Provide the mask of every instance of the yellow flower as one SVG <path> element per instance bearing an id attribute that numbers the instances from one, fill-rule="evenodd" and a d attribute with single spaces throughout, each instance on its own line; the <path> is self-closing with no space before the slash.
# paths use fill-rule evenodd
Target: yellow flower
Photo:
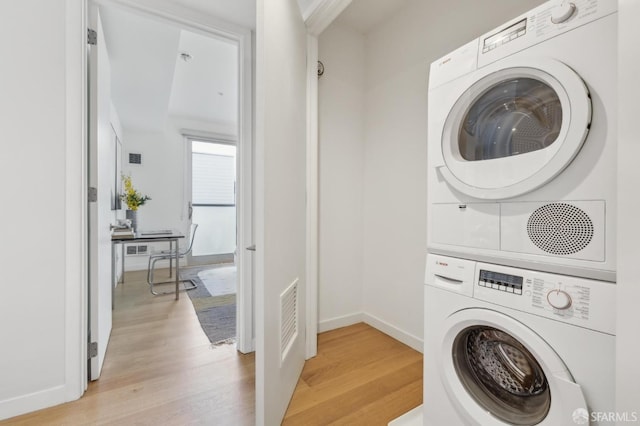
<path id="1" fill-rule="evenodd" d="M 129 210 L 137 211 L 140 206 L 144 205 L 147 201 L 152 199 L 149 196 L 143 195 L 136 191 L 133 186 L 131 176 L 122 175 L 122 179 L 124 184 L 124 194 L 120 195 L 121 200 L 125 202 Z"/>

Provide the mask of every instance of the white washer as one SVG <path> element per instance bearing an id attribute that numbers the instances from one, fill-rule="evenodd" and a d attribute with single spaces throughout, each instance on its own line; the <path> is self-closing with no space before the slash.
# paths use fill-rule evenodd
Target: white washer
<path id="1" fill-rule="evenodd" d="M 612 0 L 554 0 L 512 20 L 431 64 L 429 84 L 428 153 L 428 252 L 615 282 L 616 124 L 617 2 Z"/>
<path id="2" fill-rule="evenodd" d="M 555 426 L 577 424 L 604 425 L 598 422 L 601 414 L 615 412 L 615 285 L 611 283 L 534 271 L 436 255 L 427 255 L 425 301 L 424 401 L 423 412 L 425 425 L 480 425 L 484 426 L 527 425 Z"/>

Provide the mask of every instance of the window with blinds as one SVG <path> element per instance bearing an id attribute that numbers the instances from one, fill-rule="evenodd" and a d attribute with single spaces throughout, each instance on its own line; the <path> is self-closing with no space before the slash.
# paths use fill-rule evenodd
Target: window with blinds
<path id="1" fill-rule="evenodd" d="M 236 198 L 235 194 L 236 166 L 236 146 L 212 142 L 193 140 L 191 148 L 191 182 L 192 222 L 199 225 L 198 236 L 194 241 L 192 256 L 196 258 L 207 256 L 212 256 L 235 253 L 236 247 Z"/>
<path id="2" fill-rule="evenodd" d="M 194 206 L 235 206 L 235 157 L 225 155 L 193 152 L 192 157 L 192 201 Z"/>

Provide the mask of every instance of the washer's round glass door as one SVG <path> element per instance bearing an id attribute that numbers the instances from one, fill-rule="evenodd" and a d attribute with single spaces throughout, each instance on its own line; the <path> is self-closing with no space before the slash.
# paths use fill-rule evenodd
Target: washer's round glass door
<path id="1" fill-rule="evenodd" d="M 481 199 L 501 199 L 514 197 L 531 191 L 547 183 L 567 167 L 579 151 L 587 136 L 591 120 L 591 101 L 585 84 L 573 70 L 558 61 L 549 60 L 509 62 L 505 61 L 477 72 L 474 82 L 461 94 L 450 110 L 444 125 L 442 136 L 442 153 L 445 166 L 439 169 L 446 181 L 460 192 Z"/>
<path id="2" fill-rule="evenodd" d="M 574 380 L 567 367 L 554 349 L 538 333 L 547 334 L 554 329 L 553 319 L 542 323 L 535 321 L 537 333 L 520 321 L 527 318 L 516 319 L 502 312 L 481 308 L 465 308 L 457 311 L 448 316 L 439 328 L 440 350 L 436 352 L 436 361 L 441 366 L 440 375 L 444 389 L 459 415 L 469 424 L 487 426 L 528 425 L 552 426 L 569 423 L 573 410 L 587 407 L 582 388 Z"/>
<path id="3" fill-rule="evenodd" d="M 548 381 L 540 365 L 533 356 L 521 343 L 506 332 L 487 326 L 475 326 L 463 330 L 454 340 L 452 351 L 454 368 L 463 386 L 479 405 L 505 423 L 516 425 L 536 425 L 547 417 L 551 402 L 551 398 Z"/>

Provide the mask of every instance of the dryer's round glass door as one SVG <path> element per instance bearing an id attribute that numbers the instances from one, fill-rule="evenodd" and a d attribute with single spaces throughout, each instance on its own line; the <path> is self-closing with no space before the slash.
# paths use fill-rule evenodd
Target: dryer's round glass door
<path id="1" fill-rule="evenodd" d="M 560 99 L 554 89 L 542 81 L 532 78 L 511 78 L 498 83 L 476 98 L 460 123 L 458 146 L 461 156 L 468 161 L 480 161 L 519 155 L 547 148 L 558 139 L 562 123 L 562 108 Z"/>
<path id="2" fill-rule="evenodd" d="M 527 348 L 508 333 L 488 326 L 473 326 L 465 329 L 455 338 L 452 349 L 454 368 L 465 389 L 479 405 L 499 419 L 507 423 L 517 425 L 534 425 L 540 423 L 547 416 L 551 403 L 551 398 L 548 381 L 539 363 Z"/>
<path id="3" fill-rule="evenodd" d="M 539 188 L 554 178 L 568 166 L 581 148 L 589 131 L 591 119 L 591 102 L 588 90 L 581 78 L 569 67 L 555 60 L 543 60 L 527 61 L 516 59 L 503 61 L 479 70 L 468 77 L 468 85 L 451 106 L 443 127 L 441 146 L 444 165 L 438 168 L 444 179 L 456 190 L 478 199 L 502 199 L 515 197 Z"/>

